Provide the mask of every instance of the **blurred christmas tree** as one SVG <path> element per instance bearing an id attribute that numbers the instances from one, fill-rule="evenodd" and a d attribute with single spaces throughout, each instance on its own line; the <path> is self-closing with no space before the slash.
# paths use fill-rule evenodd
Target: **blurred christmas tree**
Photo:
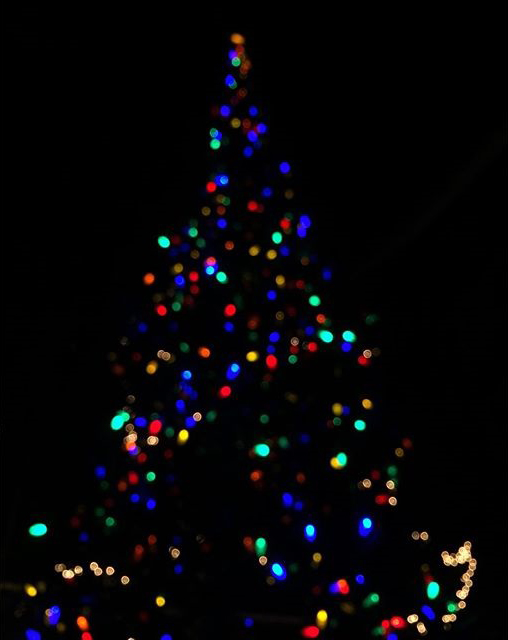
<path id="1" fill-rule="evenodd" d="M 391 640 L 453 629 L 470 590 L 476 564 L 468 541 L 451 554 L 435 546 L 427 531 L 412 531 L 398 511 L 400 465 L 412 450 L 412 441 L 379 419 L 377 316 L 368 312 L 357 322 L 346 305 L 337 302 L 332 270 L 321 263 L 307 238 L 312 224 L 292 185 L 292 164 L 267 152 L 268 118 L 252 94 L 249 78 L 251 66 L 241 34 L 232 34 L 222 101 L 213 107 L 209 141 L 212 168 L 203 188 L 203 206 L 182 230 L 165 229 L 142 278 L 147 295 L 110 358 L 112 373 L 120 379 L 124 400 L 111 417 L 110 427 L 119 445 L 114 452 L 104 449 L 95 470 L 98 500 L 90 507 L 81 505 L 71 517 L 68 534 L 51 523 L 33 523 L 29 531 L 46 559 L 56 554 L 49 567 L 58 574 L 40 583 L 27 584 L 15 614 L 27 640 L 57 637 L 91 639 L 280 638 L 384 637 Z"/>

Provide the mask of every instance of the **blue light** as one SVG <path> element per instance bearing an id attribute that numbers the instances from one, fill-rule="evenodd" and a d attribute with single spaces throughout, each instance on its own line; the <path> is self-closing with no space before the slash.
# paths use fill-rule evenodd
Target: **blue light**
<path id="1" fill-rule="evenodd" d="M 185 280 L 184 276 L 180 275 L 177 275 L 175 278 L 175 284 L 180 287 L 184 286 L 185 284 Z"/>
<path id="2" fill-rule="evenodd" d="M 231 332 L 234 331 L 234 324 L 231 322 L 228 321 L 224 323 L 224 328 L 227 332 Z"/>
<path id="3" fill-rule="evenodd" d="M 307 229 L 308 228 L 311 226 L 311 222 L 310 218 L 306 215 L 302 215 L 301 217 L 300 215 L 300 222 L 299 222 L 303 228 Z"/>
<path id="4" fill-rule="evenodd" d="M 259 123 L 257 127 L 259 133 L 262 134 L 266 133 L 268 129 L 268 127 L 263 123 Z"/>
<path id="5" fill-rule="evenodd" d="M 130 497 L 131 502 L 135 504 L 139 502 L 140 501 L 140 497 L 139 494 L 135 493 L 133 493 Z"/>
<path id="6" fill-rule="evenodd" d="M 228 74 L 225 79 L 225 84 L 230 88 L 234 88 L 238 85 L 237 84 L 233 76 L 229 74 Z"/>
<path id="7" fill-rule="evenodd" d="M 290 249 L 286 246 L 282 246 L 280 249 L 280 254 L 283 256 L 288 256 L 290 253 Z"/>
<path id="8" fill-rule="evenodd" d="M 184 380 L 190 380 L 192 377 L 192 372 L 189 370 L 184 370 L 181 375 Z"/>
<path id="9" fill-rule="evenodd" d="M 309 434 L 303 433 L 300 436 L 300 442 L 303 444 L 307 444 L 309 443 L 311 439 Z"/>
<path id="10" fill-rule="evenodd" d="M 267 298 L 270 300 L 275 300 L 277 297 L 277 292 L 273 290 L 269 290 L 267 293 Z"/>
<path id="11" fill-rule="evenodd" d="M 253 148 L 249 146 L 246 146 L 243 151 L 244 156 L 247 157 L 247 158 L 252 156 L 254 152 Z"/>
<path id="12" fill-rule="evenodd" d="M 285 492 L 284 494 L 283 492 L 282 499 L 283 505 L 286 507 L 290 507 L 293 503 L 293 496 L 289 493 Z"/>
<path id="13" fill-rule="evenodd" d="M 221 185 L 227 185 L 229 183 L 229 179 L 227 175 L 223 174 L 220 174 L 216 176 L 215 180 L 216 184 Z"/>
<path id="14" fill-rule="evenodd" d="M 305 335 L 310 336 L 311 336 L 315 334 L 315 328 L 311 326 L 307 326 L 305 329 Z"/>
<path id="15" fill-rule="evenodd" d="M 271 567 L 271 572 L 274 577 L 279 580 L 285 580 L 287 576 L 286 570 L 285 569 L 282 565 L 278 563 L 274 563 Z"/>
<path id="16" fill-rule="evenodd" d="M 174 573 L 177 575 L 181 575 L 183 572 L 183 565 L 181 564 L 176 564 L 174 567 Z"/>
<path id="17" fill-rule="evenodd" d="M 431 607 L 427 605 L 423 605 L 421 608 L 422 613 L 430 620 L 435 620 L 436 616 L 434 612 L 431 608 Z"/>
<path id="18" fill-rule="evenodd" d="M 336 582 L 332 582 L 329 586 L 329 593 L 331 594 L 335 594 L 339 593 L 339 590 L 338 581 L 334 581 Z"/>
<path id="19" fill-rule="evenodd" d="M 248 110 L 249 115 L 253 117 L 258 115 L 259 112 L 258 111 L 257 107 L 253 106 L 252 106 L 250 107 L 249 108 L 249 112 Z"/>
<path id="20" fill-rule="evenodd" d="M 272 189 L 270 187 L 266 187 L 262 189 L 261 194 L 264 197 L 271 197 L 273 193 Z"/>
<path id="21" fill-rule="evenodd" d="M 103 466 L 97 466 L 95 469 L 95 473 L 96 477 L 100 478 L 104 478 L 106 475 L 106 468 Z"/>
<path id="22" fill-rule="evenodd" d="M 151 510 L 155 509 L 156 505 L 156 500 L 154 499 L 149 499 L 146 504 L 146 507 L 150 510 Z"/>
<path id="23" fill-rule="evenodd" d="M 148 327 L 148 326 L 146 323 L 142 322 L 138 324 L 138 330 L 140 333 L 144 333 L 147 331 Z"/>
<path id="24" fill-rule="evenodd" d="M 244 626 L 247 628 L 252 628 L 254 624 L 254 620 L 251 618 L 248 617 L 244 619 Z"/>
<path id="25" fill-rule="evenodd" d="M 59 607 L 55 605 L 55 606 L 49 608 L 48 613 L 48 621 L 50 625 L 55 625 L 59 622 L 61 614 L 60 608 Z"/>
<path id="26" fill-rule="evenodd" d="M 169 634 L 163 634 L 160 638 L 160 640 L 172 640 L 172 636 Z"/>
<path id="27" fill-rule="evenodd" d="M 229 380 L 233 380 L 237 378 L 240 372 L 240 366 L 236 363 L 232 363 L 228 368 L 226 374 L 227 379 Z"/>
<path id="28" fill-rule="evenodd" d="M 307 234 L 305 228 L 300 225 L 298 225 L 297 228 L 297 235 L 301 238 L 305 238 Z"/>
<path id="29" fill-rule="evenodd" d="M 309 541 L 314 541 L 316 538 L 317 534 L 315 526 L 311 524 L 307 524 L 309 525 L 306 525 L 304 530 L 305 536 Z"/>
<path id="30" fill-rule="evenodd" d="M 296 501 L 294 504 L 294 506 L 295 510 L 300 511 L 304 510 L 303 509 L 303 502 L 301 501 Z"/>
<path id="31" fill-rule="evenodd" d="M 341 344 L 341 348 L 343 352 L 349 352 L 352 350 L 353 346 L 351 343 L 344 342 Z"/>
<path id="32" fill-rule="evenodd" d="M 175 404 L 177 410 L 181 413 L 185 411 L 185 401 L 182 399 L 178 399 Z"/>
<path id="33" fill-rule="evenodd" d="M 87 542 L 89 541 L 89 537 L 88 533 L 84 532 L 81 532 L 79 536 L 79 541 L 82 542 Z"/>
<path id="34" fill-rule="evenodd" d="M 394 633 L 390 633 L 386 636 L 386 640 L 398 640 L 398 636 Z"/>
<path id="35" fill-rule="evenodd" d="M 192 416 L 188 417 L 186 417 L 185 422 L 185 426 L 188 428 L 193 428 L 196 424 L 196 422 Z"/>
<path id="36" fill-rule="evenodd" d="M 266 349 L 267 353 L 271 353 L 272 354 L 276 352 L 276 347 L 273 345 L 268 345 Z"/>
<path id="37" fill-rule="evenodd" d="M 278 342 L 280 339 L 280 333 L 275 331 L 275 332 L 270 333 L 269 338 L 270 341 L 273 342 Z"/>
<path id="38" fill-rule="evenodd" d="M 324 268 L 322 271 L 322 274 L 323 280 L 328 281 L 332 279 L 332 270 L 328 268 Z"/>
<path id="39" fill-rule="evenodd" d="M 147 425 L 147 419 L 143 417 L 136 417 L 134 421 L 135 426 L 140 427 L 146 427 Z"/>
<path id="40" fill-rule="evenodd" d="M 366 537 L 372 532 L 373 524 L 372 520 L 367 517 L 365 517 L 360 520 L 358 527 L 359 532 L 360 536 L 365 537 Z"/>
<path id="41" fill-rule="evenodd" d="M 279 166 L 281 173 L 285 174 L 289 173 L 289 172 L 291 168 L 288 162 L 282 162 Z"/>
<path id="42" fill-rule="evenodd" d="M 258 136 L 258 135 L 254 130 L 253 132 L 252 130 L 247 133 L 247 137 L 249 141 L 254 142 L 257 140 Z"/>
<path id="43" fill-rule="evenodd" d="M 26 640 L 41 640 L 41 635 L 38 631 L 31 629 L 26 629 L 25 634 Z"/>
<path id="44" fill-rule="evenodd" d="M 227 220 L 223 218 L 219 218 L 217 221 L 217 227 L 223 229 L 227 227 Z"/>
<path id="45" fill-rule="evenodd" d="M 230 107 L 226 105 L 222 105 L 224 106 L 221 106 L 220 111 L 221 116 L 226 117 L 227 117 L 230 115 L 231 111 Z"/>
<path id="46" fill-rule="evenodd" d="M 365 578 L 362 574 L 358 574 L 355 578 L 355 580 L 358 584 L 362 584 L 362 586 L 365 582 Z"/>
<path id="47" fill-rule="evenodd" d="M 342 410 L 342 415 L 349 415 L 351 410 L 349 406 L 345 405 L 343 405 Z"/>

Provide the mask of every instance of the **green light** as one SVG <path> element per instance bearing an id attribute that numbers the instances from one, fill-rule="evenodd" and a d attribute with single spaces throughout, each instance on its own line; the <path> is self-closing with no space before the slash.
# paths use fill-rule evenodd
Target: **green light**
<path id="1" fill-rule="evenodd" d="M 128 413 L 124 411 L 122 411 L 117 414 L 117 415 L 113 417 L 110 424 L 111 428 L 116 431 L 122 428 L 129 418 L 130 417 Z"/>
<path id="2" fill-rule="evenodd" d="M 266 553 L 267 547 L 267 540 L 261 537 L 256 539 L 254 544 L 256 553 L 258 556 L 263 555 Z"/>
<path id="3" fill-rule="evenodd" d="M 240 66 L 241 62 L 240 58 L 236 57 L 233 57 L 231 61 L 232 65 L 236 67 Z"/>
<path id="4" fill-rule="evenodd" d="M 169 238 L 166 236 L 159 236 L 158 239 L 158 243 L 161 248 L 168 248 L 170 245 L 171 244 Z"/>
<path id="5" fill-rule="evenodd" d="M 216 150 L 220 148 L 221 147 L 221 143 L 220 140 L 214 138 L 210 141 L 210 145 L 211 149 Z"/>
<path id="6" fill-rule="evenodd" d="M 230 198 L 226 196 L 223 196 L 222 203 L 225 206 L 229 206 L 231 202 Z"/>
<path id="7" fill-rule="evenodd" d="M 396 466 L 395 465 L 391 465 L 387 467 L 387 473 L 392 477 L 396 476 L 398 472 L 398 470 Z"/>
<path id="8" fill-rule="evenodd" d="M 265 414 L 261 414 L 259 419 L 262 424 L 268 424 L 269 420 L 270 420 L 269 415 Z"/>
<path id="9" fill-rule="evenodd" d="M 205 238 L 198 238 L 196 241 L 196 246 L 199 248 L 204 248 L 206 245 L 206 241 L 203 239 Z"/>
<path id="10" fill-rule="evenodd" d="M 193 238 L 196 238 L 198 234 L 198 229 L 194 227 L 190 227 L 188 231 L 188 235 Z"/>
<path id="11" fill-rule="evenodd" d="M 316 307 L 320 305 L 321 303 L 321 299 L 316 295 L 312 295 L 309 299 L 309 304 L 312 306 Z"/>
<path id="12" fill-rule="evenodd" d="M 165 430 L 165 435 L 169 438 L 173 437 L 175 433 L 175 432 L 174 428 L 170 427 L 167 427 Z"/>
<path id="13" fill-rule="evenodd" d="M 288 357 L 288 360 L 290 364 L 296 364 L 298 360 L 298 357 L 296 355 L 292 355 Z"/>
<path id="14" fill-rule="evenodd" d="M 43 536 L 47 533 L 47 529 L 48 530 L 46 525 L 42 523 L 36 523 L 29 527 L 29 534 L 34 537 L 39 537 Z"/>
<path id="15" fill-rule="evenodd" d="M 206 416 L 206 420 L 209 422 L 214 422 L 217 416 L 217 412 L 215 410 L 211 410 L 207 412 Z"/>
<path id="16" fill-rule="evenodd" d="M 427 597 L 431 600 L 435 599 L 439 595 L 440 589 L 440 587 L 438 583 L 433 581 L 434 582 L 430 582 L 427 586 Z"/>
<path id="17" fill-rule="evenodd" d="M 97 507 L 95 510 L 95 514 L 97 517 L 101 517 L 104 516 L 105 512 L 105 509 L 102 507 Z"/>
<path id="18" fill-rule="evenodd" d="M 354 428 L 358 431 L 364 431 L 366 427 L 366 425 L 365 421 L 359 419 L 354 421 Z"/>
<path id="19" fill-rule="evenodd" d="M 333 420 L 333 424 L 336 426 L 340 426 L 342 423 L 342 422 L 341 418 L 337 417 L 336 416 Z"/>
<path id="20" fill-rule="evenodd" d="M 278 440 L 278 442 L 279 446 L 283 449 L 285 449 L 289 448 L 289 441 L 287 437 L 283 436 L 281 436 Z"/>
<path id="21" fill-rule="evenodd" d="M 356 335 L 351 331 L 347 330 L 345 331 L 344 331 L 342 335 L 343 339 L 347 342 L 355 342 L 356 340 Z"/>
<path id="22" fill-rule="evenodd" d="M 260 457 L 266 457 L 268 456 L 270 452 L 270 448 L 268 445 L 264 444 L 259 444 L 254 446 L 254 452 Z"/>
<path id="23" fill-rule="evenodd" d="M 371 593 L 365 598 L 363 602 L 363 606 L 366 608 L 370 607 L 379 603 L 380 598 L 378 594 L 376 593 Z"/>
<path id="24" fill-rule="evenodd" d="M 146 473 L 146 478 L 148 482 L 151 482 L 155 480 L 156 476 L 155 472 L 151 471 L 150 471 Z"/>
<path id="25" fill-rule="evenodd" d="M 110 485 L 108 484 L 110 483 L 105 480 L 102 480 L 100 484 L 100 488 L 103 490 L 108 490 Z"/>
<path id="26" fill-rule="evenodd" d="M 180 349 L 182 353 L 187 353 L 190 351 L 190 347 L 188 343 L 184 342 L 181 342 L 179 345 Z"/>
<path id="27" fill-rule="evenodd" d="M 172 306 L 173 311 L 177 312 L 181 310 L 182 306 L 180 302 L 176 301 L 174 301 L 171 306 Z"/>
<path id="28" fill-rule="evenodd" d="M 450 601 L 450 602 L 447 603 L 447 608 L 448 612 L 452 613 L 456 611 L 457 609 L 457 608 L 456 604 Z"/>
<path id="29" fill-rule="evenodd" d="M 216 128 L 211 128 L 209 132 L 211 137 L 214 138 L 216 138 L 219 132 L 218 131 Z"/>
<path id="30" fill-rule="evenodd" d="M 366 321 L 365 319 L 367 325 L 372 325 L 376 323 L 379 319 L 377 315 L 375 314 L 370 314 L 366 317 Z"/>
<path id="31" fill-rule="evenodd" d="M 219 283 L 224 284 L 228 282 L 228 278 L 225 272 L 220 271 L 216 273 L 216 278 Z"/>
<path id="32" fill-rule="evenodd" d="M 321 340 L 326 343 L 328 343 L 332 342 L 334 338 L 333 333 L 327 330 L 320 330 L 319 332 L 318 330 L 318 335 Z"/>
<path id="33" fill-rule="evenodd" d="M 282 241 L 283 237 L 281 233 L 277 231 L 272 234 L 272 241 L 276 244 L 280 244 Z"/>
<path id="34" fill-rule="evenodd" d="M 107 527 L 111 527 L 115 525 L 116 523 L 116 519 L 110 516 L 106 518 L 105 523 Z"/>
<path id="35" fill-rule="evenodd" d="M 336 456 L 339 465 L 344 466 L 347 464 L 347 456 L 343 451 Z"/>

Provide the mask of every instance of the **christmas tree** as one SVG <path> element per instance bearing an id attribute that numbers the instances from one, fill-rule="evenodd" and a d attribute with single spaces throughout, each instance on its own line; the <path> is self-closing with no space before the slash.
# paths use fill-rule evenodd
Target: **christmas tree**
<path id="1" fill-rule="evenodd" d="M 427 531 L 408 528 L 402 499 L 404 463 L 412 454 L 412 440 L 381 420 L 379 391 L 380 361 L 378 318 L 371 310 L 357 318 L 344 301 L 337 302 L 332 269 L 322 262 L 311 243 L 312 221 L 295 187 L 291 159 L 273 156 L 268 147 L 269 122 L 250 85 L 251 64 L 242 35 L 232 34 L 222 99 L 213 107 L 209 136 L 210 172 L 202 182 L 202 205 L 182 229 L 164 228 L 156 239 L 151 261 L 141 276 L 145 293 L 109 361 L 123 393 L 121 401 L 113 408 L 109 428 L 115 449 L 103 448 L 94 471 L 96 486 L 87 505 L 79 505 L 65 527 L 49 522 L 31 522 L 28 532 L 51 565 L 52 577 L 26 585 L 17 613 L 27 640 L 57 637 L 91 639 L 276 638 L 379 637 L 394 640 L 453 630 L 472 586 L 476 564 L 470 541 L 457 541 L 456 549 L 443 550 Z"/>

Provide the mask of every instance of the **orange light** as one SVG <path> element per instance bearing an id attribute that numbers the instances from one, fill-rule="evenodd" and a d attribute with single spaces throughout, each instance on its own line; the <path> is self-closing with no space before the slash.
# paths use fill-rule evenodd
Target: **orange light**
<path id="1" fill-rule="evenodd" d="M 153 273 L 146 273 L 143 278 L 143 281 L 145 285 L 150 285 L 154 283 L 155 279 L 155 277 Z"/>
<path id="2" fill-rule="evenodd" d="M 89 625 L 86 617 L 82 616 L 79 616 L 76 621 L 76 623 L 79 629 L 83 631 L 87 631 L 89 629 Z"/>

